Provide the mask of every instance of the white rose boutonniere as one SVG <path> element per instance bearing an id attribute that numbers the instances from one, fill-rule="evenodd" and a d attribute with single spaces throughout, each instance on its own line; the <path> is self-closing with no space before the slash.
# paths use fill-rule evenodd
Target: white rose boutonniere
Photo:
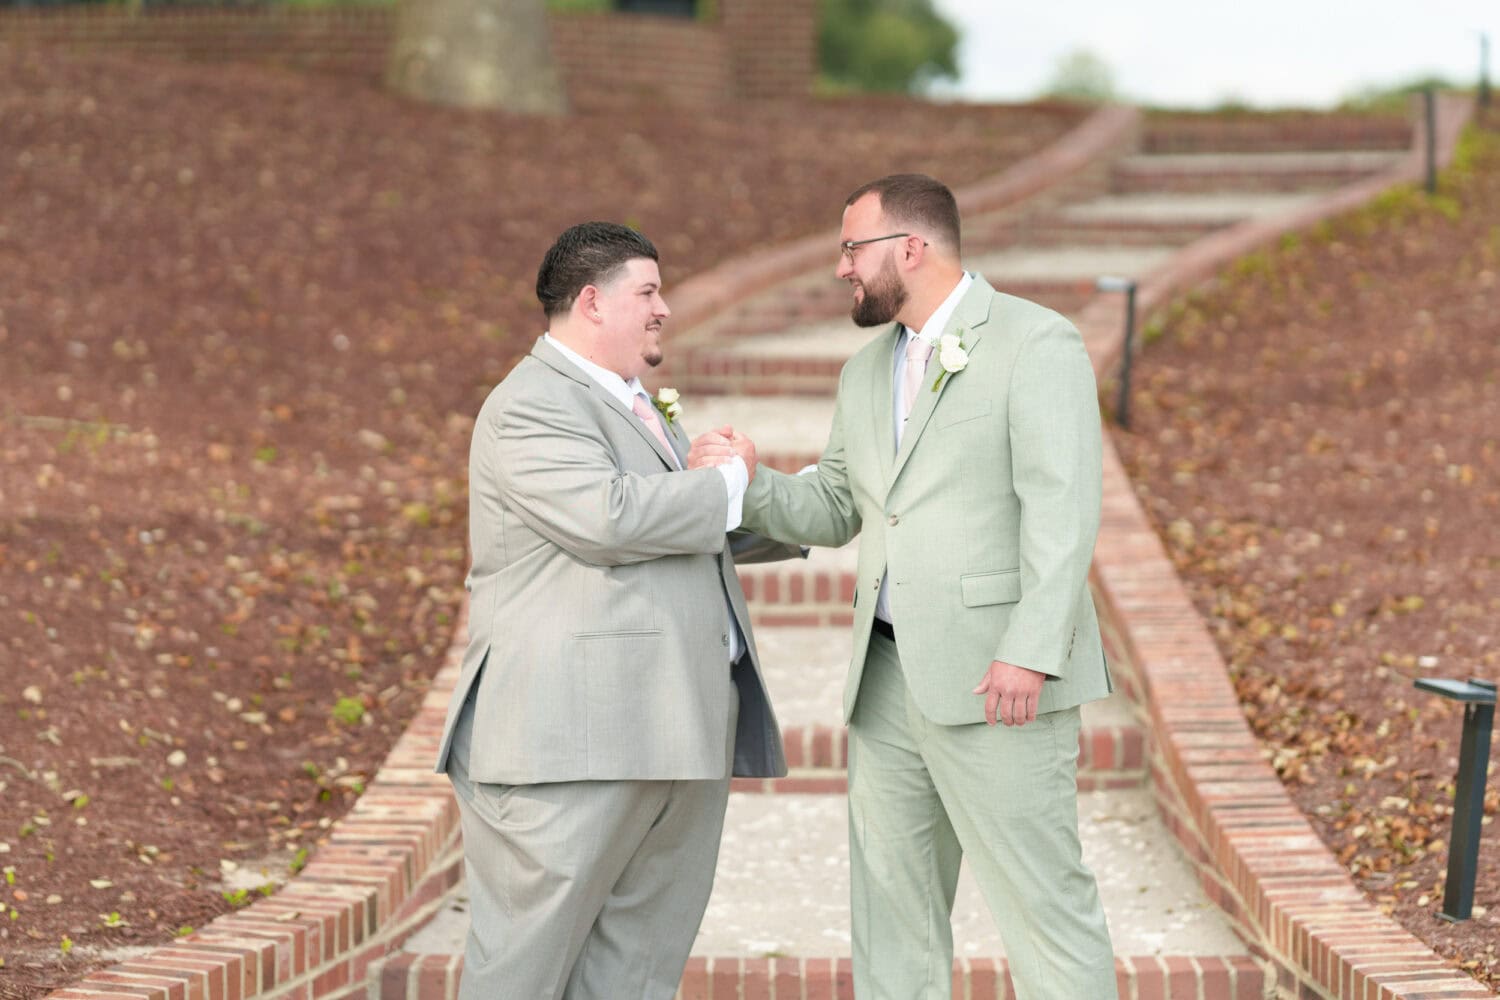
<path id="1" fill-rule="evenodd" d="M 938 361 L 942 370 L 932 386 L 932 391 L 936 392 L 946 377 L 964 370 L 968 363 L 969 357 L 962 343 L 962 329 L 955 334 L 944 335 L 940 338 L 938 346 Z"/>
<path id="2" fill-rule="evenodd" d="M 679 401 L 680 395 L 676 388 L 662 387 L 652 401 L 654 406 L 662 415 L 668 424 L 672 423 L 681 415 L 682 407 Z"/>

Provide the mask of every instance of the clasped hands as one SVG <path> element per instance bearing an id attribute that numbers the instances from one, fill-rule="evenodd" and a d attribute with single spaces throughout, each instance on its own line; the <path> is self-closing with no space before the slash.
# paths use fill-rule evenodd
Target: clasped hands
<path id="1" fill-rule="evenodd" d="M 735 432 L 731 426 L 725 426 L 706 432 L 693 439 L 687 462 L 688 469 L 715 467 L 731 461 L 737 455 L 743 460 L 750 480 L 754 479 L 757 463 L 756 447 L 749 438 Z"/>

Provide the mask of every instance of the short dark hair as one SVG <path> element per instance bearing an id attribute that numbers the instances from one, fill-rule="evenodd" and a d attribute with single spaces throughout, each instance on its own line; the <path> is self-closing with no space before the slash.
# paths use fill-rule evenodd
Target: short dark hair
<path id="1" fill-rule="evenodd" d="M 955 197 L 946 185 L 925 174 L 906 173 L 889 175 L 861 186 L 847 197 L 846 208 L 870 193 L 878 195 L 882 211 L 892 222 L 904 227 L 908 225 L 925 230 L 928 235 L 950 244 L 955 255 L 961 250 L 960 219 Z"/>
<path id="2" fill-rule="evenodd" d="M 549 319 L 567 313 L 585 286 L 605 284 L 614 278 L 629 260 L 642 258 L 659 261 L 658 251 L 649 239 L 630 227 L 608 222 L 585 222 L 571 227 L 561 234 L 544 256 L 537 275 L 536 295 Z"/>

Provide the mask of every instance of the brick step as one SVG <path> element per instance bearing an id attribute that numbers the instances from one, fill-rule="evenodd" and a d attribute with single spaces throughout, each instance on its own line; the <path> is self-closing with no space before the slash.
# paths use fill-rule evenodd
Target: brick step
<path id="1" fill-rule="evenodd" d="M 743 350 L 738 345 L 689 348 L 673 356 L 659 368 L 654 377 L 660 384 L 670 384 L 689 395 L 806 396 L 832 396 L 836 393 L 838 376 L 848 356 L 806 357 L 763 354 L 758 346 L 752 351 L 753 341 L 746 341 Z"/>
<path id="2" fill-rule="evenodd" d="M 1159 246 L 1183 246 L 1227 224 L 1229 220 L 1195 220 L 1111 218 L 1103 217 L 1096 219 L 1072 217 L 1063 212 L 999 229 L 984 235 L 996 249 L 1054 248 L 1064 246 L 1136 247 Z"/>
<path id="3" fill-rule="evenodd" d="M 835 279 L 831 264 L 827 275 L 779 286 L 772 292 L 759 294 L 732 307 L 695 331 L 713 340 L 732 342 L 743 337 L 751 337 L 799 326 L 838 320 L 847 323 L 852 301 L 848 283 Z"/>
<path id="4" fill-rule="evenodd" d="M 773 626 L 851 624 L 856 581 L 857 540 L 840 550 L 813 549 L 807 559 L 746 565 L 737 569 L 755 625 Z"/>
<path id="5" fill-rule="evenodd" d="M 1141 148 L 1148 153 L 1297 151 L 1357 150 L 1406 151 L 1413 139 L 1411 122 L 1401 115 L 1376 117 L 1371 115 L 1312 112 L 1292 115 L 1284 114 L 1209 115 L 1190 113 L 1158 114 L 1147 117 Z"/>
<path id="6" fill-rule="evenodd" d="M 711 342 L 691 345 L 674 351 L 652 376 L 654 384 L 674 386 L 682 393 L 699 396 L 834 396 L 842 367 L 852 353 L 881 331 L 856 329 L 844 314 L 834 320 L 782 326 L 766 323 L 755 330 L 735 328 L 723 337 L 724 329 L 716 329 Z M 991 279 L 998 289 L 1039 303 L 1067 315 L 1077 315 L 1096 293 L 1093 278 L 1049 281 L 1029 279 L 1005 280 Z M 834 328 L 850 335 L 824 339 L 811 336 Z M 778 345 L 794 337 L 809 342 L 780 349 Z"/>
<path id="7" fill-rule="evenodd" d="M 783 735 L 789 770 L 788 776 L 777 778 L 733 778 L 732 787 L 735 792 L 767 794 L 847 794 L 847 731 L 843 726 L 786 726 Z M 1087 718 L 1079 740 L 1078 783 L 1080 790 L 1091 791 L 1142 786 L 1147 776 L 1144 731 L 1139 724 L 1089 725 Z"/>
<path id="8" fill-rule="evenodd" d="M 1121 194 L 1144 193 L 1270 192 L 1326 191 L 1365 176 L 1365 174 L 1339 175 L 1310 174 L 1301 176 L 1260 174 L 1255 172 L 1240 172 L 1207 174 L 1184 172 L 1155 171 L 1117 172 L 1110 179 L 1109 190 Z"/>
<path id="9" fill-rule="evenodd" d="M 679 996 L 701 998 L 786 996 L 813 998 L 851 997 L 849 966 L 849 865 L 847 803 L 842 795 L 730 795 L 714 886 Z M 1080 792 L 1079 827 L 1085 861 L 1096 876 L 1115 948 L 1124 997 L 1152 1000 L 1186 997 L 1220 1000 L 1261 998 L 1267 983 L 1226 916 L 1213 905 L 1159 814 L 1148 788 Z M 467 900 L 460 885 L 437 916 L 370 975 L 371 995 L 386 1000 L 447 1000 L 453 996 L 468 926 Z M 959 997 L 1010 997 L 1003 943 L 967 863 L 961 873 L 952 915 Z"/>
<path id="10" fill-rule="evenodd" d="M 1060 226 L 1092 226 L 1132 233 L 1143 238 L 1146 233 L 1161 232 L 1165 244 L 1175 236 L 1195 230 L 1205 233 L 1249 219 L 1273 217 L 1300 208 L 1316 198 L 1315 194 L 1303 191 L 1284 192 L 1220 191 L 1216 192 L 1164 192 L 1105 195 L 1071 205 L 1055 214 Z"/>
<path id="11" fill-rule="evenodd" d="M 1095 286 L 1096 274 L 1085 277 L 1051 280 L 1008 278 L 1003 274 L 991 276 L 981 268 L 977 268 L 978 273 L 985 277 L 997 291 L 1027 299 L 1067 316 L 1077 316 L 1097 293 Z"/>
<path id="12" fill-rule="evenodd" d="M 722 317 L 694 330 L 694 347 L 713 345 L 728 347 L 744 341 L 801 328 L 837 325 L 853 328 L 849 316 L 852 300 L 850 289 L 845 283 L 839 282 L 826 289 L 821 302 L 803 301 L 780 303 L 755 300 L 732 310 Z M 1061 312 L 1066 305 L 1077 305 L 1076 293 L 1090 293 L 1092 276 L 1064 274 L 1056 277 L 1011 276 L 986 266 L 989 254 L 977 257 L 967 264 L 970 269 L 984 275 L 996 288 L 1041 302 Z M 1014 248 L 998 247 L 1012 255 Z"/>
<path id="13" fill-rule="evenodd" d="M 1349 183 L 1391 167 L 1401 153 L 1348 151 L 1342 152 L 1248 153 L 1213 153 L 1128 156 L 1117 162 L 1111 172 L 1111 187 L 1115 192 L 1297 191 L 1325 189 Z"/>
<path id="14" fill-rule="evenodd" d="M 851 960 L 846 957 L 694 957 L 690 959 L 675 1000 L 855 1000 Z M 1116 958 L 1116 979 L 1119 996 L 1136 1000 L 1261 1000 L 1268 985 L 1263 969 L 1248 955 L 1208 956 L 1148 955 Z M 401 953 L 379 962 L 370 972 L 368 1000 L 455 1000 L 463 962 L 461 955 Z M 1006 959 L 962 957 L 954 960 L 952 996 L 974 1000 L 1016 1000 Z"/>

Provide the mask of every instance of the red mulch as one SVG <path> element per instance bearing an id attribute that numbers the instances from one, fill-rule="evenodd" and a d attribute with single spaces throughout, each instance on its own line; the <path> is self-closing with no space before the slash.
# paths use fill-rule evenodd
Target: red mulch
<path id="1" fill-rule="evenodd" d="M 286 875 L 355 798 L 413 714 L 451 636 L 466 566 L 465 465 L 472 414 L 542 327 L 532 290 L 537 262 L 554 235 L 572 222 L 599 217 L 635 222 L 661 246 L 669 302 L 672 283 L 731 256 L 836 225 L 846 191 L 888 170 L 925 170 L 960 185 L 997 172 L 1060 135 L 1084 115 L 1073 107 L 967 108 L 870 99 L 689 113 L 649 107 L 547 120 L 424 108 L 355 83 L 246 66 L 209 66 L 0 50 L 0 623 L 0 869 L 0 996 L 29 998 L 209 920 Z"/>
<path id="2" fill-rule="evenodd" d="M 1500 679 L 1500 206 L 1500 133 L 1475 131 L 1435 200 L 1409 189 L 1230 267 L 1214 286 L 1175 305 L 1151 331 L 1160 337 L 1141 356 L 1130 430 L 1114 437 L 1141 497 L 1227 660 L 1245 712 L 1294 798 L 1371 899 L 1424 941 L 1490 986 L 1500 986 L 1500 776 L 1492 763 L 1473 920 L 1455 926 L 1440 920 L 1462 711 L 1412 687 L 1417 676 Z"/>

